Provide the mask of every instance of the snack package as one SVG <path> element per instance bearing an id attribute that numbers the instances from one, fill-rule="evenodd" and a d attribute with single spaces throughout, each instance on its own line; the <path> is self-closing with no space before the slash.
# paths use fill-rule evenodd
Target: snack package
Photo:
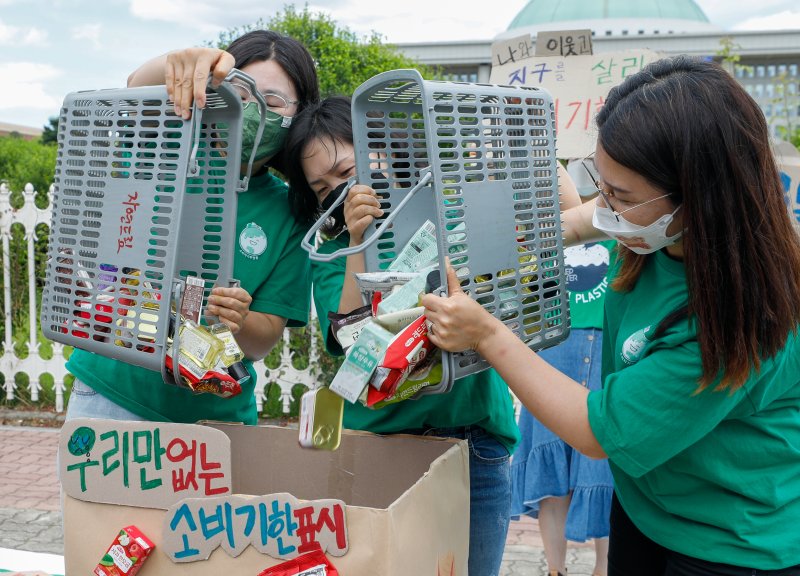
<path id="1" fill-rule="evenodd" d="M 134 576 L 155 547 L 154 543 L 147 538 L 137 527 L 132 525 L 122 528 L 94 570 L 95 576 Z"/>
<path id="2" fill-rule="evenodd" d="M 421 306 L 412 308 L 382 315 L 374 317 L 374 320 L 377 324 L 395 334 L 401 331 L 424 314 L 424 307 Z"/>
<path id="3" fill-rule="evenodd" d="M 369 382 L 370 386 L 382 394 L 369 396 L 366 403 L 369 406 L 394 395 L 398 386 L 403 382 L 417 365 L 430 355 L 434 347 L 428 337 L 428 327 L 425 315 L 422 315 L 395 336 L 389 344 L 384 357 Z"/>
<path id="4" fill-rule="evenodd" d="M 189 357 L 181 353 L 179 363 L 181 379 L 180 385 L 187 387 L 196 393 L 211 393 L 224 398 L 229 398 L 237 395 L 242 392 L 241 384 L 232 376 L 226 372 L 224 366 L 218 365 L 212 370 L 206 370 L 197 364 Z M 173 369 L 173 357 L 168 353 L 165 357 L 165 364 L 170 373 Z M 247 378 L 249 379 L 249 372 Z"/>
<path id="5" fill-rule="evenodd" d="M 268 568 L 261 572 L 258 576 L 340 576 L 337 570 L 320 548 L 317 549 L 275 566 Z"/>
<path id="6" fill-rule="evenodd" d="M 401 251 L 388 267 L 388 271 L 407 272 L 412 272 L 429 267 L 437 263 L 438 259 L 438 249 L 436 235 L 436 227 L 431 221 L 426 220 L 424 224 L 418 229 Z"/>
<path id="7" fill-rule="evenodd" d="M 406 273 L 392 272 L 366 272 L 355 274 L 357 284 L 361 294 L 363 303 L 368 306 L 371 306 L 372 312 L 375 315 L 377 305 L 381 300 L 395 290 L 417 276 L 417 272 Z"/>
<path id="8" fill-rule="evenodd" d="M 372 315 L 370 306 L 365 306 L 352 311 L 347 314 L 332 312 L 328 312 L 328 318 L 330 322 L 330 328 L 334 337 L 345 352 L 353 345 L 358 338 L 363 328 L 372 321 Z"/>
<path id="9" fill-rule="evenodd" d="M 380 409 L 386 406 L 410 399 L 426 386 L 439 384 L 442 379 L 442 370 L 441 353 L 440 349 L 435 349 L 425 359 L 421 360 L 407 378 L 397 385 L 395 392 L 388 398 L 371 386 L 367 387 L 368 393 L 364 404 L 373 409 Z"/>
<path id="10" fill-rule="evenodd" d="M 352 403 L 356 402 L 368 384 L 373 372 L 383 357 L 387 347 L 394 335 L 373 322 L 364 327 L 358 339 L 348 352 L 343 362 L 330 385 L 330 390 Z"/>
<path id="11" fill-rule="evenodd" d="M 426 281 L 429 269 L 426 269 L 421 272 L 416 273 L 414 277 L 400 287 L 389 294 L 382 297 L 376 308 L 376 316 L 388 314 L 407 310 L 419 306 L 420 295 L 424 293 Z"/>

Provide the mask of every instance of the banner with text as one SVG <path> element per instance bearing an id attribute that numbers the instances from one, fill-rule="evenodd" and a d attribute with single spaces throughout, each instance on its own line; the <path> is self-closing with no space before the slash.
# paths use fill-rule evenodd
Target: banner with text
<path id="1" fill-rule="evenodd" d="M 341 557 L 348 551 L 345 503 L 332 499 L 308 501 L 301 501 L 286 493 L 278 493 L 266 496 L 233 496 L 205 499 L 187 499 L 171 507 L 164 517 L 162 536 L 162 551 L 174 562 L 190 562 L 207 559 L 217 547 L 222 547 L 231 557 L 238 557 L 249 545 L 274 558 L 290 559 L 319 547 L 332 556 Z"/>
<path id="2" fill-rule="evenodd" d="M 231 471 L 230 440 L 226 434 L 208 426 L 92 419 L 76 419 L 64 423 L 59 442 L 59 477 L 65 493 L 79 500 L 165 509 L 185 498 L 219 496 L 231 493 Z"/>
<path id="3" fill-rule="evenodd" d="M 604 103 L 610 89 L 619 84 L 626 78 L 638 72 L 646 65 L 661 58 L 661 54 L 643 49 L 585 56 L 553 57 L 535 57 L 492 67 L 490 82 L 494 84 L 530 86 L 544 88 L 552 95 L 555 109 L 557 144 L 557 154 L 559 158 L 579 158 L 587 156 L 594 150 L 596 138 L 595 116 Z"/>

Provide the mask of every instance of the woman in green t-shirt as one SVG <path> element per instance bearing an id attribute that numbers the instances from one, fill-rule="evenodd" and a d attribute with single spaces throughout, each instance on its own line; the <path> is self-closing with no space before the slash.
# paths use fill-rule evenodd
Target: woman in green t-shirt
<path id="1" fill-rule="evenodd" d="M 619 258 L 609 273 L 611 288 L 606 295 L 603 350 L 603 390 L 589 391 L 540 359 L 495 318 L 462 292 L 451 269 L 450 297 L 424 296 L 433 342 L 446 350 L 475 349 L 492 364 L 533 415 L 575 448 L 591 457 L 608 457 L 616 483 L 611 515 L 609 574 L 704 575 L 800 574 L 797 521 L 800 517 L 800 349 L 800 240 L 789 219 L 764 117 L 756 102 L 717 64 L 683 56 L 656 61 L 612 90 L 597 117 L 599 132 L 595 157 L 600 197 L 595 205 L 565 214 L 566 241 L 577 245 L 609 234 L 620 243 Z"/>
<path id="2" fill-rule="evenodd" d="M 168 94 L 175 104 L 175 113 L 189 118 L 194 98 L 200 108 L 204 106 L 207 81 L 219 84 L 235 65 L 253 78 L 267 105 L 267 121 L 262 139 L 256 144 L 255 137 L 260 115 L 255 99 L 246 84 L 234 82 L 243 100 L 243 171 L 255 146 L 256 156 L 248 191 L 238 195 L 233 270 L 241 288 L 214 288 L 208 300 L 207 311 L 229 326 L 245 355 L 245 364 L 252 375 L 240 395 L 225 399 L 209 394 L 195 394 L 184 388 L 164 384 L 160 373 L 82 350 L 75 350 L 66 367 L 76 378 L 68 405 L 67 418 L 85 417 L 194 423 L 202 419 L 237 421 L 255 425 L 257 417 L 254 389 L 257 381 L 251 363 L 264 357 L 281 337 L 285 326 L 302 326 L 307 322 L 309 302 L 309 265 L 300 245 L 304 230 L 289 214 L 286 185 L 268 172 L 270 167 L 280 168 L 280 152 L 293 116 L 320 98 L 313 59 L 304 46 L 295 40 L 273 31 L 256 30 L 239 37 L 224 51 L 213 48 L 191 48 L 170 53 L 147 62 L 128 78 L 129 87 L 166 84 Z"/>
<path id="3" fill-rule="evenodd" d="M 376 410 L 346 402 L 343 425 L 347 428 L 385 434 L 399 432 L 454 437 L 468 440 L 470 447 L 470 534 L 469 573 L 489 576 L 498 574 L 501 562 L 510 518 L 511 488 L 509 457 L 519 439 L 511 398 L 507 388 L 494 371 L 487 371 L 457 381 L 449 394 L 429 395 L 413 401 L 405 401 Z M 295 215 L 301 220 L 312 221 L 320 214 L 320 204 L 328 207 L 336 195 L 331 192 L 356 173 L 349 98 L 333 97 L 309 108 L 296 118 L 287 141 L 287 172 L 292 188 L 291 200 Z M 363 305 L 352 273 L 364 271 L 363 253 L 343 259 L 312 263 L 313 296 L 327 350 L 334 355 L 342 355 L 343 351 L 330 332 L 329 311 L 347 313 Z M 326 231 L 328 238 L 319 249 L 328 253 L 342 248 L 361 244 L 365 229 L 373 219 L 382 215 L 375 191 L 366 186 L 358 185 L 351 189 L 347 200 Z"/>

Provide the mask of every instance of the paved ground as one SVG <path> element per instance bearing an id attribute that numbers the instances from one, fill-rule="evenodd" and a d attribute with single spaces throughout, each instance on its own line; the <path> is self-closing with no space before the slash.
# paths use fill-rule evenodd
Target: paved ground
<path id="1" fill-rule="evenodd" d="M 63 554 L 58 482 L 56 478 L 55 462 L 58 436 L 58 429 L 0 426 L 0 548 Z M 501 576 L 536 576 L 547 573 L 538 525 L 534 520 L 526 519 L 512 523 L 507 542 Z M 573 545 L 568 550 L 568 567 L 570 576 L 591 576 L 594 554 L 592 544 Z"/>

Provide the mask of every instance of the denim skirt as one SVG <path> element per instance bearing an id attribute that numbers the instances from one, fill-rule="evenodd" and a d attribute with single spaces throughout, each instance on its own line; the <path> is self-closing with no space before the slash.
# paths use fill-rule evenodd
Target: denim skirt
<path id="1" fill-rule="evenodd" d="M 545 427 L 523 406 L 519 418 L 521 441 L 513 457 L 511 466 L 512 486 L 512 516 L 517 517 L 522 513 L 538 518 L 539 502 L 545 498 L 571 495 L 565 530 L 565 539 L 579 542 L 609 536 L 609 520 L 613 491 L 613 481 L 607 460 L 598 460 L 585 457 L 564 442 Z M 567 340 L 555 347 L 539 352 L 539 356 L 573 379 L 592 390 L 601 388 L 602 331 L 597 329 L 572 329 Z"/>

